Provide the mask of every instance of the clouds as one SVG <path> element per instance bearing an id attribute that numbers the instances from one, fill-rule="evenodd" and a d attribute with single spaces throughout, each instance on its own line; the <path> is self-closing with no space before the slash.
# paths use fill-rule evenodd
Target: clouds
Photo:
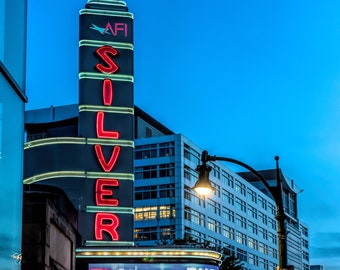
<path id="1" fill-rule="evenodd" d="M 325 270 L 332 270 L 339 269 L 338 265 L 340 264 L 340 232 L 326 232 L 324 233 L 317 233 L 311 236 L 309 241 L 313 243 L 310 247 L 311 264 L 322 264 L 325 266 Z"/>

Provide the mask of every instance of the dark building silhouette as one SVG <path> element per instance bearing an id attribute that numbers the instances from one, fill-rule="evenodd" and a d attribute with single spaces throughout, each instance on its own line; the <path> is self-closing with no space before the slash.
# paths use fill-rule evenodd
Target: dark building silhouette
<path id="1" fill-rule="evenodd" d="M 60 188 L 50 186 L 49 185 L 25 185 L 23 203 L 23 227 L 22 236 L 23 234 L 22 248 L 23 256 L 21 270 L 43 270 L 47 269 L 56 270 L 74 270 L 76 265 L 75 262 L 75 249 L 80 240 L 80 236 L 77 230 L 77 212 L 68 198 Z"/>

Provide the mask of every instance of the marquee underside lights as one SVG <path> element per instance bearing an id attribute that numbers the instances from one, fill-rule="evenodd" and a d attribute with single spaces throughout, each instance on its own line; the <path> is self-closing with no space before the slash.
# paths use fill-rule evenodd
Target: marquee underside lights
<path id="1" fill-rule="evenodd" d="M 122 258 L 142 258 L 146 257 L 161 258 L 181 258 L 185 257 L 188 258 L 211 259 L 220 260 L 221 254 L 215 251 L 202 250 L 198 249 L 182 248 L 181 249 L 177 248 L 167 248 L 147 249 L 143 248 L 133 249 L 121 249 L 117 250 L 109 249 L 96 249 L 76 249 L 76 257 L 79 258 L 86 257 L 99 258 L 103 257 Z"/>

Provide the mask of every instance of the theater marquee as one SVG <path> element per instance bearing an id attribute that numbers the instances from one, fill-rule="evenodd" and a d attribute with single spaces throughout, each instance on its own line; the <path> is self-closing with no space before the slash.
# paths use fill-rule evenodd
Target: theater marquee
<path id="1" fill-rule="evenodd" d="M 96 176 L 89 187 L 92 191 L 92 196 L 86 199 L 86 219 L 79 221 L 85 224 L 86 230 L 80 230 L 87 246 L 126 246 L 133 245 L 133 142 L 134 136 L 133 129 L 134 125 L 133 108 L 133 15 L 128 12 L 123 2 L 107 2 L 103 3 L 89 1 L 85 9 L 80 11 L 79 71 L 79 136 L 92 141 L 88 154 L 85 158 L 85 170 Z"/>

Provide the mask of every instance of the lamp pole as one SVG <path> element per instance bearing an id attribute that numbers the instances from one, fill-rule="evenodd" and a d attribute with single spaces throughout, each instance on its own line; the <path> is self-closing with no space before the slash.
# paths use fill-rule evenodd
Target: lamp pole
<path id="1" fill-rule="evenodd" d="M 277 210 L 275 218 L 276 218 L 278 225 L 277 233 L 278 235 L 278 248 L 279 266 L 279 270 L 287 269 L 287 252 L 286 229 L 285 222 L 286 216 L 284 212 L 283 202 L 282 195 L 282 185 L 278 161 L 279 157 L 275 155 L 276 165 L 276 189 L 271 188 L 266 179 L 254 169 L 248 165 L 238 160 L 226 157 L 210 156 L 205 149 L 202 153 L 201 160 L 202 164 L 197 166 L 197 170 L 199 173 L 199 178 L 194 187 L 192 188 L 201 195 L 206 195 L 213 190 L 213 188 L 209 179 L 209 172 L 211 171 L 211 167 L 206 162 L 213 161 L 223 161 L 233 163 L 241 166 L 247 169 L 261 181 L 272 196 L 275 201 Z"/>

